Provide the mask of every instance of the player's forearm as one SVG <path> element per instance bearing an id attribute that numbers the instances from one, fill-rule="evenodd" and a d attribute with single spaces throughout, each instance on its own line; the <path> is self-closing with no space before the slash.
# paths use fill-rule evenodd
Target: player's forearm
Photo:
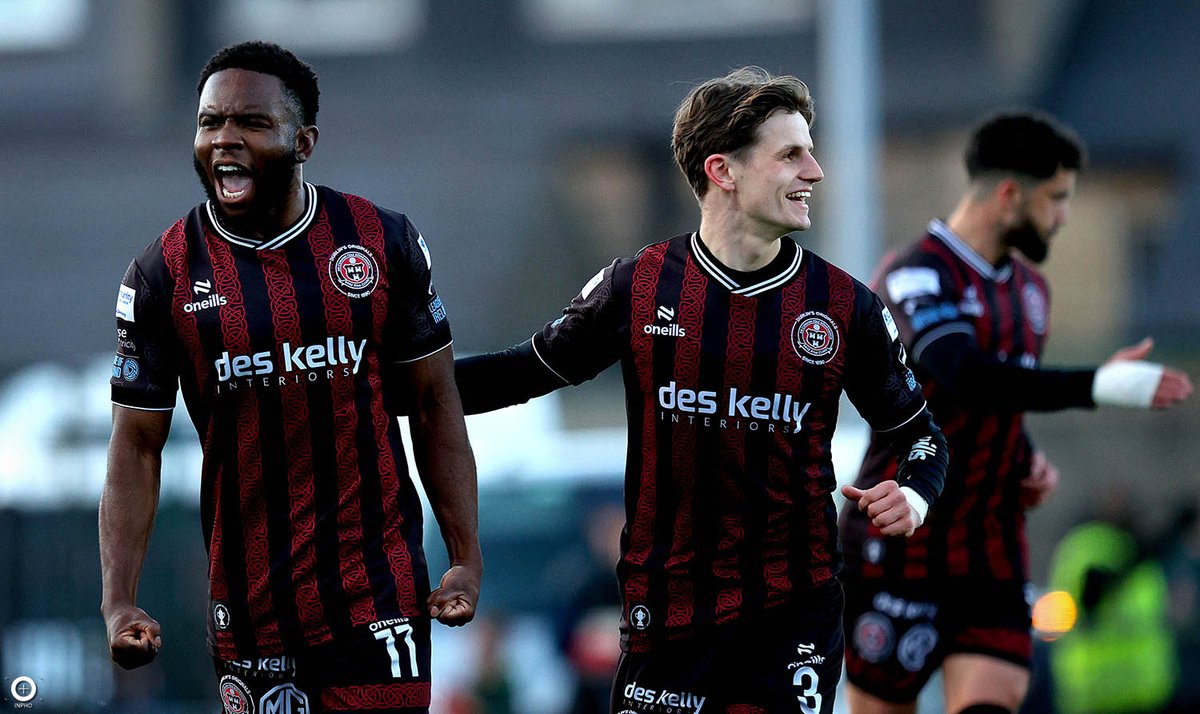
<path id="1" fill-rule="evenodd" d="M 934 422 L 927 407 L 913 419 L 890 434 L 899 465 L 896 480 L 901 486 L 910 488 L 931 506 L 944 488 L 949 459 L 948 446 L 944 435 Z"/>
<path id="2" fill-rule="evenodd" d="M 527 341 L 504 350 L 455 360 L 455 378 L 462 401 L 464 412 L 468 414 L 477 414 L 523 403 L 569 384 L 555 374 L 541 361 L 533 347 L 532 340 Z"/>
<path id="3" fill-rule="evenodd" d="M 1070 408 L 1089 408 L 1095 406 L 1091 396 L 1095 369 L 1051 369 L 1025 368 L 982 355 L 966 335 L 948 335 L 931 344 L 920 353 L 919 362 L 957 401 L 967 405 L 974 411 L 1002 412 L 1025 411 L 1055 411 Z"/>
<path id="4" fill-rule="evenodd" d="M 439 395 L 428 395 L 415 415 L 410 418 L 417 467 L 439 526 L 452 565 L 462 564 L 482 569 L 482 560 L 478 537 L 478 496 L 476 468 L 460 406 L 452 394 L 444 392 Z"/>
<path id="5" fill-rule="evenodd" d="M 116 606 L 135 604 L 140 575 L 152 532 L 159 499 L 161 461 L 158 454 L 139 453 L 131 446 L 114 444 L 110 446 L 108 471 L 99 506 L 99 540 L 102 575 L 102 612 Z"/>

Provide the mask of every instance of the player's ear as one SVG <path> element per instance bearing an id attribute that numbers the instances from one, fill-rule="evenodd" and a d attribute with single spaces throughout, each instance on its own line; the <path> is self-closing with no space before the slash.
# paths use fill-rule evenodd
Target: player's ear
<path id="1" fill-rule="evenodd" d="M 705 172 L 708 179 L 720 189 L 728 192 L 735 189 L 736 183 L 733 174 L 732 160 L 727 154 L 713 154 L 706 158 L 704 165 Z"/>
<path id="2" fill-rule="evenodd" d="M 319 135 L 319 131 L 317 125 L 308 125 L 300 128 L 297 132 L 294 143 L 294 157 L 297 163 L 304 163 L 310 158 L 316 146 Z"/>

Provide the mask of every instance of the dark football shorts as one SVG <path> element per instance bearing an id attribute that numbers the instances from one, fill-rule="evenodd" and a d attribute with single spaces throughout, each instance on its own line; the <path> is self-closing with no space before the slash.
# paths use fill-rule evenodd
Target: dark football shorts
<path id="1" fill-rule="evenodd" d="M 238 661 L 215 660 L 219 697 L 225 714 L 256 714 L 274 712 L 334 713 L 371 711 L 409 714 L 428 713 L 430 704 L 430 617 L 389 619 L 358 628 L 334 642 L 306 649 L 297 654 Z"/>
<path id="2" fill-rule="evenodd" d="M 920 691 L 949 654 L 985 654 L 1029 669 L 1032 654 L 1031 615 L 1023 582 L 952 582 L 933 585 L 924 581 L 896 582 L 848 578 L 845 583 L 847 598 L 845 617 L 847 680 L 856 687 L 880 699 L 901 704 L 915 701 Z"/>
<path id="3" fill-rule="evenodd" d="M 785 714 L 827 714 L 833 711 L 834 695 L 841 674 L 844 643 L 840 620 L 844 600 L 840 585 L 836 581 L 815 590 L 811 606 L 780 608 L 690 639 L 659 644 L 648 654 L 622 653 L 615 676 L 611 711 L 617 714 Z"/>

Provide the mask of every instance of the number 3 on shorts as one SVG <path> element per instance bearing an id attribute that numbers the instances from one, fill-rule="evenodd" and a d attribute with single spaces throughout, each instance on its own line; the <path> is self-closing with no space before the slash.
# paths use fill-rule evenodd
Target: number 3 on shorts
<path id="1" fill-rule="evenodd" d="M 798 668 L 794 673 L 793 685 L 802 688 L 802 694 L 796 696 L 803 714 L 817 714 L 821 711 L 822 697 L 819 693 L 819 674 L 811 667 L 806 666 Z"/>
<path id="2" fill-rule="evenodd" d="M 413 627 L 409 624 L 401 624 L 388 628 L 379 630 L 373 633 L 376 639 L 385 641 L 386 647 L 391 659 L 391 668 L 392 676 L 398 679 L 404 676 L 401 667 L 400 655 L 397 646 L 397 637 L 403 636 L 403 643 L 408 655 L 408 659 L 411 675 L 414 679 L 419 676 L 416 648 L 412 638 Z"/>

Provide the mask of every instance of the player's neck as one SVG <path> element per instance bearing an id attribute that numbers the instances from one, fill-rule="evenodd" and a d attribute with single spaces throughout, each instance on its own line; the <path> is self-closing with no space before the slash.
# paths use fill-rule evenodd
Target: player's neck
<path id="1" fill-rule="evenodd" d="M 273 205 L 264 206 L 262 210 L 253 210 L 242 217 L 231 217 L 218 209 L 218 218 L 226 229 L 238 235 L 261 240 L 269 240 L 283 233 L 297 223 L 304 214 L 307 206 L 307 193 L 302 179 L 296 179 L 289 188 L 284 200 Z"/>
<path id="2" fill-rule="evenodd" d="M 974 208 L 965 201 L 959 205 L 946 221 L 946 225 L 969 247 L 982 258 L 995 266 L 1000 265 L 1008 256 L 1008 250 L 994 221 L 990 220 L 985 211 Z"/>
<path id="3" fill-rule="evenodd" d="M 724 218 L 720 215 L 713 215 L 703 212 L 698 236 L 704 245 L 715 258 L 728 268 L 748 273 L 767 266 L 779 253 L 781 235 L 769 235 L 761 230 L 755 231 L 726 213 Z"/>

